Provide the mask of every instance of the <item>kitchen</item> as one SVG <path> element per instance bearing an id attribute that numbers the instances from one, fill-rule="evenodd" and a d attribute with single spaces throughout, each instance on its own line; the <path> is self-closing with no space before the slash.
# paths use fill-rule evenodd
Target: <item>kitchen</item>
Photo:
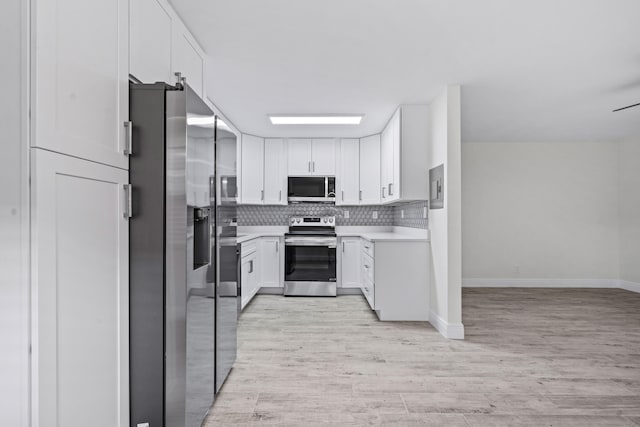
<path id="1" fill-rule="evenodd" d="M 585 425 L 632 425 L 638 422 L 637 335 L 638 298 L 638 122 L 633 109 L 611 112 L 637 100 L 635 53 L 637 1 L 615 8 L 572 0 L 565 5 L 547 2 L 446 5 L 435 2 L 213 2 L 177 0 L 8 1 L 3 10 L 3 49 L 8 80 L 1 119 L 8 143 L 2 144 L 3 202 L 3 352 L 0 424 L 26 426 L 132 425 L 136 427 L 270 424 Z"/>

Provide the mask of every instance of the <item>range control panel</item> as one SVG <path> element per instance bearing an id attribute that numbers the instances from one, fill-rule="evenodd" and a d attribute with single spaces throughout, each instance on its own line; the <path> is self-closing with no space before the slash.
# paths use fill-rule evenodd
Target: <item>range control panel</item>
<path id="1" fill-rule="evenodd" d="M 291 227 L 304 226 L 308 227 L 311 226 L 318 227 L 320 226 L 325 227 L 335 227 L 335 216 L 309 217 L 301 217 L 295 216 L 290 218 L 289 224 Z"/>

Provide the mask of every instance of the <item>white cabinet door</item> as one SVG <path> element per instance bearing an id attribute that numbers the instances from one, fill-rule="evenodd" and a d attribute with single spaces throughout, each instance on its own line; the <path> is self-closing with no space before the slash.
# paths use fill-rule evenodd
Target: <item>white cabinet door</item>
<path id="1" fill-rule="evenodd" d="M 286 160 L 284 139 L 265 139 L 264 144 L 264 204 L 275 205 L 287 205 L 287 179 Z"/>
<path id="2" fill-rule="evenodd" d="M 380 146 L 380 179 L 379 192 L 381 200 L 384 203 L 388 201 L 388 184 L 393 181 L 393 167 L 394 157 L 393 152 L 394 148 L 393 135 L 393 118 L 382 132 Z"/>
<path id="3" fill-rule="evenodd" d="M 283 285 L 280 280 L 280 275 L 282 264 L 281 249 L 282 251 L 282 243 L 280 237 L 266 237 L 261 239 L 259 250 L 260 278 L 259 286 L 264 287 L 282 287 Z"/>
<path id="4" fill-rule="evenodd" d="M 35 131 L 33 140 L 35 146 L 97 162 L 128 169 L 128 158 L 123 154 L 126 135 L 124 122 L 128 120 L 129 26 L 129 13 L 128 0 L 58 0 L 54 1 L 37 1 L 35 6 L 33 65 L 35 79 L 32 96 Z"/>
<path id="5" fill-rule="evenodd" d="M 288 176 L 307 176 L 312 174 L 312 141 L 309 139 L 289 139 L 287 144 L 288 158 Z"/>
<path id="6" fill-rule="evenodd" d="M 359 147 L 360 143 L 358 139 L 341 139 L 339 145 L 338 172 L 336 176 L 336 184 L 337 188 L 336 201 L 336 205 L 357 205 L 361 202 L 359 201 L 360 179 L 360 149 Z"/>
<path id="7" fill-rule="evenodd" d="M 203 87 L 204 55 L 195 41 L 191 36 L 182 23 L 178 19 L 174 19 L 172 23 L 173 54 L 172 59 L 172 67 L 173 73 L 180 72 L 182 76 L 186 78 L 186 83 L 204 100 Z"/>
<path id="8" fill-rule="evenodd" d="M 130 5 L 130 73 L 143 83 L 151 83 L 159 81 L 173 82 L 174 78 L 171 72 L 171 46 L 172 42 L 171 31 L 171 15 L 158 0 L 131 0 Z"/>
<path id="9" fill-rule="evenodd" d="M 35 148 L 32 152 L 32 254 L 32 298 L 33 322 L 32 331 L 34 380 L 34 424 L 43 427 L 63 426 L 78 427 L 87 426 L 129 426 L 129 303 L 128 222 L 123 216 L 125 201 L 123 186 L 128 182 L 128 171 Z"/>
<path id="10" fill-rule="evenodd" d="M 380 151 L 381 139 L 380 135 L 373 135 L 360 140 L 360 180 L 360 203 L 369 205 L 374 204 L 379 204 L 381 192 L 380 187 L 380 173 L 381 155 Z"/>
<path id="11" fill-rule="evenodd" d="M 264 199 L 263 175 L 264 153 L 264 139 L 250 135 L 243 134 L 241 144 L 241 199 L 243 204 L 262 204 Z"/>
<path id="12" fill-rule="evenodd" d="M 312 154 L 311 158 L 312 164 L 312 174 L 320 176 L 335 176 L 336 172 L 336 139 L 312 139 Z"/>
<path id="13" fill-rule="evenodd" d="M 251 275 L 254 268 L 254 261 L 251 256 L 247 256 L 242 258 L 241 263 L 241 307 L 243 310 L 250 300 L 252 296 L 252 290 Z"/>
<path id="14" fill-rule="evenodd" d="M 341 257 L 342 288 L 359 288 L 362 286 L 360 278 L 361 262 L 361 245 L 359 237 L 341 237 L 340 253 Z"/>
<path id="15" fill-rule="evenodd" d="M 400 179 L 401 151 L 400 147 L 401 143 L 401 110 L 398 108 L 392 119 L 392 131 L 393 143 L 392 141 L 393 161 L 391 164 L 391 171 L 388 182 L 382 184 L 387 186 L 387 193 L 388 201 L 392 201 L 399 200 L 401 191 L 400 184 Z"/>

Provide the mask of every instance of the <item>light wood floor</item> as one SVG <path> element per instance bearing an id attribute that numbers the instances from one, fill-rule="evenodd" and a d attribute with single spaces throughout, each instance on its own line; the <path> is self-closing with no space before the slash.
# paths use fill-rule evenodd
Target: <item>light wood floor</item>
<path id="1" fill-rule="evenodd" d="M 619 290 L 570 289 L 465 289 L 463 293 L 463 320 L 466 330 L 466 341 L 454 341 L 443 338 L 429 324 L 378 322 L 361 296 L 344 296 L 336 298 L 296 298 L 260 295 L 245 310 L 240 319 L 238 360 L 216 401 L 205 425 L 284 425 L 297 426 L 324 425 L 545 426 L 623 426 L 640 425 L 640 294 Z"/>

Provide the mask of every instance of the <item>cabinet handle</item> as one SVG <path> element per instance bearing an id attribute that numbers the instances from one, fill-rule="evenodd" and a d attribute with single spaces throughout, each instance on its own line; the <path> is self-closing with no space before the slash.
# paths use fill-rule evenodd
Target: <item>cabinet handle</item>
<path id="1" fill-rule="evenodd" d="M 250 262 L 250 269 L 249 274 L 253 273 L 254 269 L 254 267 L 253 260 L 248 261 Z"/>
<path id="2" fill-rule="evenodd" d="M 133 154 L 132 147 L 132 123 L 131 121 L 127 121 L 123 123 L 123 124 L 125 128 L 125 146 L 123 152 L 124 156 L 129 156 Z"/>
<path id="3" fill-rule="evenodd" d="M 386 198 L 385 195 L 385 191 L 386 187 L 382 187 L 382 198 Z"/>
<path id="4" fill-rule="evenodd" d="M 311 172 L 311 161 L 309 161 L 308 164 L 308 171 Z"/>
<path id="5" fill-rule="evenodd" d="M 345 250 L 345 243 L 343 240 L 342 245 L 342 251 L 344 254 Z"/>
<path id="6" fill-rule="evenodd" d="M 392 187 L 393 183 L 389 183 L 388 186 L 388 192 L 389 196 L 393 195 Z"/>
<path id="7" fill-rule="evenodd" d="M 282 190 L 279 190 L 279 201 L 283 200 L 282 199 Z"/>
<path id="8" fill-rule="evenodd" d="M 342 196 L 341 197 L 342 201 L 344 201 L 344 190 L 341 191 Z"/>
<path id="9" fill-rule="evenodd" d="M 315 172 L 315 161 L 312 161 L 312 172 Z"/>
<path id="10" fill-rule="evenodd" d="M 276 252 L 279 252 L 279 241 L 276 241 Z"/>
<path id="11" fill-rule="evenodd" d="M 359 190 L 359 200 L 362 201 L 362 190 Z"/>
<path id="12" fill-rule="evenodd" d="M 261 201 L 264 201 L 264 190 L 261 190 Z"/>
<path id="13" fill-rule="evenodd" d="M 124 183 L 123 188 L 125 195 L 125 203 L 123 216 L 126 220 L 132 217 L 132 185 L 130 184 L 125 184 Z"/>

